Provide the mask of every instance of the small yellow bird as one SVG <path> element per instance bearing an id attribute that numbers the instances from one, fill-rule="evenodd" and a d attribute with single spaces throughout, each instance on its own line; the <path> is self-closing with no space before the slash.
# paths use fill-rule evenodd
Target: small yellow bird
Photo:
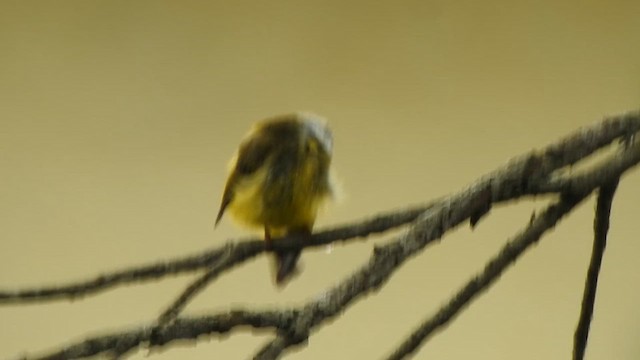
<path id="1" fill-rule="evenodd" d="M 216 222 L 218 224 L 227 209 L 235 220 L 246 226 L 263 228 L 265 241 L 270 242 L 272 238 L 295 234 L 300 235 L 310 235 L 313 227 L 319 207 L 334 192 L 329 172 L 333 143 L 332 134 L 325 121 L 319 116 L 308 113 L 293 113 L 269 118 L 257 123 L 241 143 L 236 156 L 231 160 L 231 170 L 227 180 Z M 288 250 L 275 252 L 276 267 L 275 274 L 276 284 L 281 285 L 295 273 L 300 250 Z"/>

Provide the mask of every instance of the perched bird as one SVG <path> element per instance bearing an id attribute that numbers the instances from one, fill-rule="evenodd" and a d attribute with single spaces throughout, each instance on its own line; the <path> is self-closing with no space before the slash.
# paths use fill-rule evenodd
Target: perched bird
<path id="1" fill-rule="evenodd" d="M 318 116 L 308 113 L 293 113 L 269 118 L 257 123 L 246 136 L 240 145 L 236 156 L 232 159 L 231 166 L 216 221 L 217 226 L 226 210 L 241 224 L 251 227 L 264 228 L 264 240 L 270 243 L 272 238 L 288 235 L 310 235 L 319 207 L 333 193 L 329 171 L 333 145 L 332 135 L 324 120 Z M 295 273 L 300 250 L 275 251 L 275 283 L 281 285 Z"/>

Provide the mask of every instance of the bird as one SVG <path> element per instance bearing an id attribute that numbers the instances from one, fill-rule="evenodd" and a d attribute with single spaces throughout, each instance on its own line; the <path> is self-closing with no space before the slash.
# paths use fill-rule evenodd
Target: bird
<path id="1" fill-rule="evenodd" d="M 325 119 L 315 114 L 306 112 L 296 112 L 274 116 L 260 121 L 255 124 L 241 142 L 237 152 L 230 162 L 229 172 L 215 223 L 216 227 L 226 212 L 241 225 L 251 228 L 261 228 L 264 232 L 264 238 L 269 248 L 273 239 L 288 236 L 310 237 L 320 207 L 334 194 L 334 188 L 330 169 L 333 146 L 333 137 Z M 274 278 L 276 285 L 281 286 L 288 282 L 298 271 L 297 266 L 301 249 L 274 250 Z"/>

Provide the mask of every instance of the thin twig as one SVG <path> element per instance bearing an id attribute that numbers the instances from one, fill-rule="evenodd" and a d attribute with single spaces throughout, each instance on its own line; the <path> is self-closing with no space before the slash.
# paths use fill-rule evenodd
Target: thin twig
<path id="1" fill-rule="evenodd" d="M 253 358 L 253 360 L 268 360 L 277 359 L 282 353 L 285 349 L 291 345 L 291 342 L 286 336 L 278 335 L 271 341 L 258 351 L 258 352 Z"/>
<path id="2" fill-rule="evenodd" d="M 611 207 L 614 195 L 618 185 L 619 179 L 616 179 L 606 185 L 601 187 L 599 193 L 597 201 L 594 223 L 594 237 L 592 253 L 585 284 L 581 309 L 579 320 L 574 336 L 573 360 L 581 360 L 584 358 L 595 301 L 599 273 L 606 245 L 609 226 Z"/>
<path id="3" fill-rule="evenodd" d="M 137 266 L 100 275 L 90 279 L 64 285 L 16 290 L 6 290 L 0 291 L 0 305 L 7 304 L 67 299 L 71 300 L 98 293 L 123 284 L 153 280 L 157 280 L 170 275 L 178 275 L 183 273 L 197 271 L 204 268 L 209 268 L 217 264 L 230 246 L 232 246 L 232 261 L 226 262 L 229 267 L 239 264 L 265 251 L 264 242 L 260 239 L 254 238 L 245 240 L 230 240 L 224 245 L 189 256 L 177 258 L 141 266 Z M 433 206 L 437 201 L 431 203 L 379 214 L 355 223 L 347 224 L 315 233 L 304 241 L 296 238 L 288 239 L 274 239 L 273 250 L 277 250 L 293 247 L 313 247 L 322 246 L 333 242 L 363 239 L 370 235 L 383 232 L 409 223 L 416 219 L 419 215 Z"/>
<path id="4" fill-rule="evenodd" d="M 615 179 L 610 174 L 615 173 L 620 174 L 624 171 L 640 162 L 640 139 L 636 139 L 634 142 L 618 145 L 618 149 L 614 155 L 605 157 L 592 166 L 587 170 L 569 175 L 564 174 L 552 176 L 547 180 L 538 182 L 532 185 L 532 191 L 542 193 L 553 192 L 574 192 L 579 193 L 584 191 L 584 189 L 593 188 L 593 184 L 606 184 L 609 179 Z"/>
<path id="5" fill-rule="evenodd" d="M 0 304 L 9 304 L 64 299 L 72 300 L 97 293 L 118 285 L 162 278 L 168 275 L 176 275 L 186 272 L 195 271 L 216 262 L 223 252 L 223 247 L 205 251 L 196 255 L 128 268 L 97 276 L 89 279 L 58 286 L 51 286 L 18 290 L 6 290 L 0 291 Z"/>
<path id="6" fill-rule="evenodd" d="M 89 338 L 60 350 L 46 355 L 32 358 L 36 360 L 59 360 L 83 358 L 106 352 L 119 353 L 124 353 L 146 343 L 150 347 L 155 346 L 159 347 L 177 340 L 190 340 L 195 341 L 199 337 L 206 334 L 223 334 L 238 326 L 248 326 L 258 329 L 287 329 L 297 315 L 295 311 L 258 311 L 232 310 L 227 313 L 206 316 L 188 317 L 177 318 L 170 324 L 154 332 L 155 326 L 142 326 L 137 328 L 115 332 L 108 334 Z"/>
<path id="7" fill-rule="evenodd" d="M 231 247 L 229 247 L 226 253 L 217 264 L 213 266 L 195 281 L 191 283 L 171 305 L 165 309 L 159 317 L 157 327 L 159 328 L 164 326 L 174 319 L 192 298 L 204 288 L 208 284 L 212 281 L 224 270 L 229 258 Z"/>
<path id="8" fill-rule="evenodd" d="M 539 240 L 543 234 L 553 228 L 559 220 L 581 202 L 587 194 L 583 194 L 579 196 L 564 197 L 557 203 L 550 206 L 539 216 L 535 217 L 529 225 L 505 245 L 496 256 L 489 261 L 482 272 L 474 277 L 464 286 L 435 314 L 423 322 L 387 359 L 392 360 L 399 360 L 411 355 L 433 334 L 451 321 L 464 308 L 469 305 L 472 300 L 484 291 L 500 277 L 502 273 L 520 257 L 525 251 Z"/>

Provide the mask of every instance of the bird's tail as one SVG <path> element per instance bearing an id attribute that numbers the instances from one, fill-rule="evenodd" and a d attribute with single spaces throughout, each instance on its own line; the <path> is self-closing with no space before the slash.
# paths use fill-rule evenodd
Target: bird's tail
<path id="1" fill-rule="evenodd" d="M 275 255 L 276 279 L 276 284 L 280 286 L 284 285 L 289 279 L 297 273 L 297 263 L 301 254 L 301 250 L 286 250 L 288 251 L 276 252 Z"/>
<path id="2" fill-rule="evenodd" d="M 275 279 L 276 285 L 281 286 L 285 285 L 287 281 L 297 274 L 299 270 L 297 265 L 301 254 L 301 249 L 289 249 L 281 251 L 276 251 L 274 256 L 275 260 Z M 289 229 L 286 233 L 287 236 L 293 236 L 306 237 L 311 235 L 311 227 L 300 227 L 302 228 Z"/>

